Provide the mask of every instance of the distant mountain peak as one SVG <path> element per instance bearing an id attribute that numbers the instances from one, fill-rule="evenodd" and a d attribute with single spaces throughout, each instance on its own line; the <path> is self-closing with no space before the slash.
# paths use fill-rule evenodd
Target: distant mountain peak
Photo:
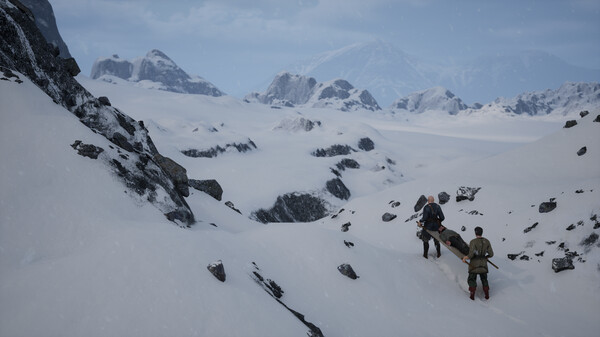
<path id="1" fill-rule="evenodd" d="M 468 108 L 466 104 L 449 90 L 441 86 L 437 86 L 432 88 L 412 93 L 405 97 L 399 99 L 394 102 L 391 107 L 392 111 L 403 110 L 415 113 L 422 113 L 426 111 L 433 110 L 445 111 L 452 115 L 455 115 L 459 112 Z"/>
<path id="2" fill-rule="evenodd" d="M 260 93 L 255 92 L 249 94 L 245 97 L 245 101 L 250 102 L 257 102 L 271 105 L 292 107 L 296 105 L 305 105 L 313 107 L 330 107 L 344 111 L 361 109 L 365 109 L 373 111 L 381 109 L 376 101 L 368 91 L 354 88 L 354 86 L 344 79 L 335 79 L 327 82 L 319 83 L 312 77 L 289 73 L 284 71 L 277 74 L 265 93 Z"/>
<path id="3" fill-rule="evenodd" d="M 191 77 L 163 52 L 157 49 L 152 49 L 145 56 L 131 60 L 122 59 L 116 54 L 109 58 L 98 58 L 94 63 L 90 77 L 94 79 L 101 79 L 111 82 L 115 82 L 109 77 L 114 76 L 133 83 L 138 83 L 144 80 L 143 86 L 174 92 L 183 93 L 208 95 L 217 97 L 225 94 L 211 83 L 198 76 Z M 148 81 L 153 84 L 146 83 Z"/>

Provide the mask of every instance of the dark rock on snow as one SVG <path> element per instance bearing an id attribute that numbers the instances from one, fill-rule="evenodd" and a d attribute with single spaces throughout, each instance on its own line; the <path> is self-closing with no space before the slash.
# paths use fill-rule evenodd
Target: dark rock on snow
<path id="1" fill-rule="evenodd" d="M 566 229 L 568 231 L 570 231 L 576 228 L 577 227 L 573 224 L 569 225 Z"/>
<path id="2" fill-rule="evenodd" d="M 597 115 L 597 116 L 594 120 L 593 122 L 600 122 L 600 115 Z"/>
<path id="3" fill-rule="evenodd" d="M 352 225 L 350 224 L 352 223 L 348 222 L 346 223 L 341 226 L 341 230 L 342 232 L 346 232 L 348 231 L 350 226 Z"/>
<path id="4" fill-rule="evenodd" d="M 187 173 L 186 169 L 181 166 L 171 159 L 163 156 L 157 153 L 154 157 L 154 159 L 159 166 L 170 176 L 179 192 L 185 197 L 189 196 L 188 180 Z"/>
<path id="5" fill-rule="evenodd" d="M 233 210 L 240 214 L 242 214 L 240 210 L 236 208 L 233 202 L 229 201 L 228 201 L 224 203 L 226 204 L 225 205 L 232 209 Z"/>
<path id="6" fill-rule="evenodd" d="M 450 199 L 450 195 L 448 193 L 444 192 L 440 192 L 438 195 L 438 199 L 439 203 L 443 205 L 443 204 L 447 203 Z"/>
<path id="7" fill-rule="evenodd" d="M 207 266 L 207 268 L 219 281 L 224 282 L 225 282 L 226 278 L 226 276 L 223 264 L 221 260 L 212 263 Z"/>
<path id="8" fill-rule="evenodd" d="M 365 151 L 370 151 L 374 149 L 375 148 L 374 143 L 370 138 L 367 137 L 359 139 L 358 148 Z"/>
<path id="9" fill-rule="evenodd" d="M 586 111 L 581 111 L 579 114 L 581 118 L 582 118 L 588 115 L 589 113 L 589 111 L 585 110 Z"/>
<path id="10" fill-rule="evenodd" d="M 539 213 L 546 213 L 550 212 L 556 208 L 557 207 L 557 203 L 553 201 L 548 201 L 550 202 L 542 202 L 539 206 Z"/>
<path id="11" fill-rule="evenodd" d="M 577 155 L 580 156 L 584 155 L 587 151 L 587 147 L 585 146 L 583 147 L 579 150 L 577 151 Z"/>
<path id="12" fill-rule="evenodd" d="M 323 200 L 310 194 L 294 193 L 290 193 L 278 197 L 273 207 L 268 210 L 263 209 L 253 212 L 251 217 L 258 221 L 263 223 L 292 222 L 311 222 L 322 218 L 327 215 L 327 209 Z"/>
<path id="13" fill-rule="evenodd" d="M 98 100 L 100 104 L 107 106 L 111 106 L 111 104 L 108 98 L 109 97 L 104 96 L 100 96 L 99 98 L 98 96 Z"/>
<path id="14" fill-rule="evenodd" d="M 235 148 L 238 152 L 243 153 L 250 151 L 257 148 L 256 144 L 251 140 L 249 139 L 247 143 L 233 143 L 227 144 L 223 146 L 218 145 L 214 147 L 205 150 L 191 149 L 181 151 L 181 153 L 189 157 L 198 158 L 213 158 L 227 151 L 231 148 Z"/>
<path id="15" fill-rule="evenodd" d="M 99 154 L 103 152 L 104 150 L 103 148 L 94 146 L 95 145 L 89 144 L 83 144 L 80 140 L 76 140 L 71 146 L 77 151 L 79 155 L 93 159 L 97 159 Z"/>
<path id="16" fill-rule="evenodd" d="M 389 204 L 390 204 L 392 208 L 395 208 L 401 205 L 401 202 L 392 200 Z"/>
<path id="17" fill-rule="evenodd" d="M 203 180 L 189 179 L 188 182 L 189 186 L 199 191 L 206 193 L 214 198 L 219 201 L 222 199 L 223 189 L 217 181 L 213 179 L 207 180 Z"/>
<path id="18" fill-rule="evenodd" d="M 475 194 L 482 188 L 478 187 L 477 188 L 471 187 L 459 187 L 458 191 L 457 192 L 456 201 L 459 202 L 463 200 L 466 200 L 473 201 L 475 197 Z"/>
<path id="19" fill-rule="evenodd" d="M 594 244 L 598 241 L 599 237 L 600 236 L 596 233 L 594 232 L 592 233 L 580 243 L 580 245 L 585 246 L 590 246 Z"/>
<path id="20" fill-rule="evenodd" d="M 564 127 L 562 128 L 570 128 L 577 125 L 577 124 L 576 120 L 570 120 L 566 122 Z"/>
<path id="21" fill-rule="evenodd" d="M 552 259 L 552 269 L 557 273 L 564 270 L 569 269 L 573 269 L 575 268 L 572 262 L 572 259 L 567 257 L 562 257 L 564 258 L 556 258 Z"/>
<path id="22" fill-rule="evenodd" d="M 389 213 L 386 212 L 386 213 L 382 215 L 382 221 L 387 222 L 388 222 L 396 218 L 397 216 L 397 215 Z"/>
<path id="23" fill-rule="evenodd" d="M 318 157 L 331 157 L 341 155 L 348 155 L 352 152 L 357 152 L 353 148 L 347 145 L 341 145 L 337 144 L 325 149 L 318 149 L 313 152 L 312 153 L 313 156 Z"/>
<path id="24" fill-rule="evenodd" d="M 353 269 L 349 264 L 342 264 L 337 267 L 337 268 L 340 273 L 352 279 L 356 279 L 359 278 Z"/>
<path id="25" fill-rule="evenodd" d="M 526 228 L 526 230 L 525 228 L 523 232 L 526 233 L 530 232 L 533 229 L 538 226 L 539 223 L 537 222 L 535 223 L 529 227 Z"/>
<path id="26" fill-rule="evenodd" d="M 343 200 L 347 200 L 350 198 L 351 194 L 347 187 L 344 184 L 341 179 L 338 178 L 334 178 L 326 182 L 326 190 L 339 199 Z"/>
<path id="27" fill-rule="evenodd" d="M 344 244 L 349 248 L 350 248 L 354 246 L 354 243 L 349 241 L 344 240 Z"/>
<path id="28" fill-rule="evenodd" d="M 524 254 L 524 251 L 521 252 L 517 254 L 507 254 L 507 256 L 510 260 L 514 260 L 519 256 L 522 254 Z"/>
<path id="29" fill-rule="evenodd" d="M 417 212 L 419 212 L 427 203 L 427 198 L 423 195 L 421 195 L 417 201 L 414 207 L 414 211 Z"/>
<path id="30" fill-rule="evenodd" d="M 337 162 L 336 166 L 339 170 L 343 171 L 347 168 L 354 169 L 359 169 L 360 167 L 360 165 L 356 160 L 348 158 L 344 158 L 346 159 L 342 159 L 338 164 Z"/>

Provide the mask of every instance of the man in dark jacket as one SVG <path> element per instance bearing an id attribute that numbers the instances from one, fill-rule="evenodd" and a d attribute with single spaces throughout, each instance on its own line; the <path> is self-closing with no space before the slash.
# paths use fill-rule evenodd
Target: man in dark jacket
<path id="1" fill-rule="evenodd" d="M 482 283 L 485 296 L 485 299 L 489 299 L 489 286 L 487 278 L 488 269 L 486 260 L 494 255 L 491 245 L 488 239 L 482 237 L 483 231 L 481 227 L 476 227 L 474 231 L 475 231 L 476 238 L 470 241 L 469 248 L 469 253 L 462 259 L 464 263 L 468 259 L 470 259 L 468 270 L 469 271 L 468 282 L 470 295 L 470 299 L 474 300 L 477 283 L 476 284 L 477 275 L 479 275 Z"/>
<path id="2" fill-rule="evenodd" d="M 446 245 L 456 247 L 462 254 L 467 255 L 469 252 L 469 247 L 466 243 L 458 233 L 452 230 L 448 229 L 444 226 L 440 225 L 438 230 L 439 234 L 440 240 L 446 243 Z"/>
<path id="3" fill-rule="evenodd" d="M 423 257 L 428 258 L 429 241 L 432 237 L 425 229 L 433 231 L 437 231 L 441 223 L 445 218 L 440 206 L 434 202 L 434 197 L 429 195 L 428 200 L 428 204 L 424 207 L 422 219 L 418 221 L 419 226 L 424 228 L 421 232 L 421 238 L 423 242 L 423 251 L 424 249 Z M 440 242 L 433 238 L 436 249 L 438 259 L 441 255 Z"/>

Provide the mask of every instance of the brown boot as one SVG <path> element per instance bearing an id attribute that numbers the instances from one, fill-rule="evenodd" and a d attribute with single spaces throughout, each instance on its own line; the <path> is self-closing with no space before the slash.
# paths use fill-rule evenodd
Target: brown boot
<path id="1" fill-rule="evenodd" d="M 485 299 L 489 299 L 489 286 L 487 287 L 483 287 L 484 295 L 485 295 Z"/>
<path id="2" fill-rule="evenodd" d="M 476 289 L 476 287 L 469 287 L 470 297 L 471 300 L 474 300 L 475 293 Z"/>

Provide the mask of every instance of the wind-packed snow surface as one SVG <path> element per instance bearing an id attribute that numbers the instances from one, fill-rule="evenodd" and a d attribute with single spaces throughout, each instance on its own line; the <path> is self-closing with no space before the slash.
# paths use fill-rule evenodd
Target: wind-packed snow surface
<path id="1" fill-rule="evenodd" d="M 55 103 L 21 74 L 22 84 L 11 79 L 0 82 L 0 336 L 307 336 L 397 336 L 594 336 L 600 331 L 599 313 L 600 248 L 593 238 L 600 231 L 596 214 L 600 213 L 600 123 L 593 122 L 599 111 L 577 119 L 577 126 L 564 128 L 564 116 L 529 117 L 482 114 L 451 116 L 444 112 L 405 116 L 367 111 L 344 112 L 331 109 L 273 109 L 268 106 L 244 103 L 234 98 L 177 94 L 93 81 L 81 76 L 77 79 L 96 96 L 109 96 L 112 105 L 146 124 L 160 152 L 186 167 L 190 179 L 217 179 L 224 190 L 222 202 L 194 189 L 187 200 L 198 222 L 187 230 L 171 224 L 157 208 L 130 196 L 122 182 L 96 160 L 81 156 L 70 146 L 75 139 L 107 148 L 111 143 L 82 125 L 76 117 Z M 442 206 L 448 226 L 470 241 L 475 226 L 482 226 L 493 247 L 499 269 L 489 268 L 491 299 L 483 300 L 480 287 L 474 302 L 467 298 L 467 266 L 445 248 L 441 257 L 424 260 L 413 217 L 415 204 L 420 195 L 436 195 L 445 190 L 452 198 Z M 344 157 L 314 157 L 312 151 L 335 144 L 347 144 L 357 149 L 350 156 L 361 165 L 359 169 L 346 168 L 341 174 L 352 195 L 348 201 L 321 194 L 330 202 L 334 215 L 309 223 L 260 224 L 248 218 L 253 209 L 269 207 L 279 195 L 295 191 L 320 190 L 332 174 L 330 169 Z M 249 138 L 257 147 L 243 153 L 232 147 L 214 157 L 187 157 L 181 151 L 191 148 L 202 149 L 234 143 L 248 143 Z M 551 261 L 570 253 L 575 269 L 555 273 Z M 455 201 L 456 191 L 461 187 L 481 188 L 473 200 Z M 221 260 L 227 277 L 222 283 L 206 267 Z M 340 265 L 349 264 L 359 277 L 351 280 L 337 270 Z M 374 142 L 374 150 L 360 150 L 356 143 L 365 136 Z M 547 213 L 539 213 L 539 205 L 552 199 L 558 207 Z M 398 216 L 391 222 L 381 221 L 386 211 Z M 230 199 L 242 214 L 224 205 Z"/>

